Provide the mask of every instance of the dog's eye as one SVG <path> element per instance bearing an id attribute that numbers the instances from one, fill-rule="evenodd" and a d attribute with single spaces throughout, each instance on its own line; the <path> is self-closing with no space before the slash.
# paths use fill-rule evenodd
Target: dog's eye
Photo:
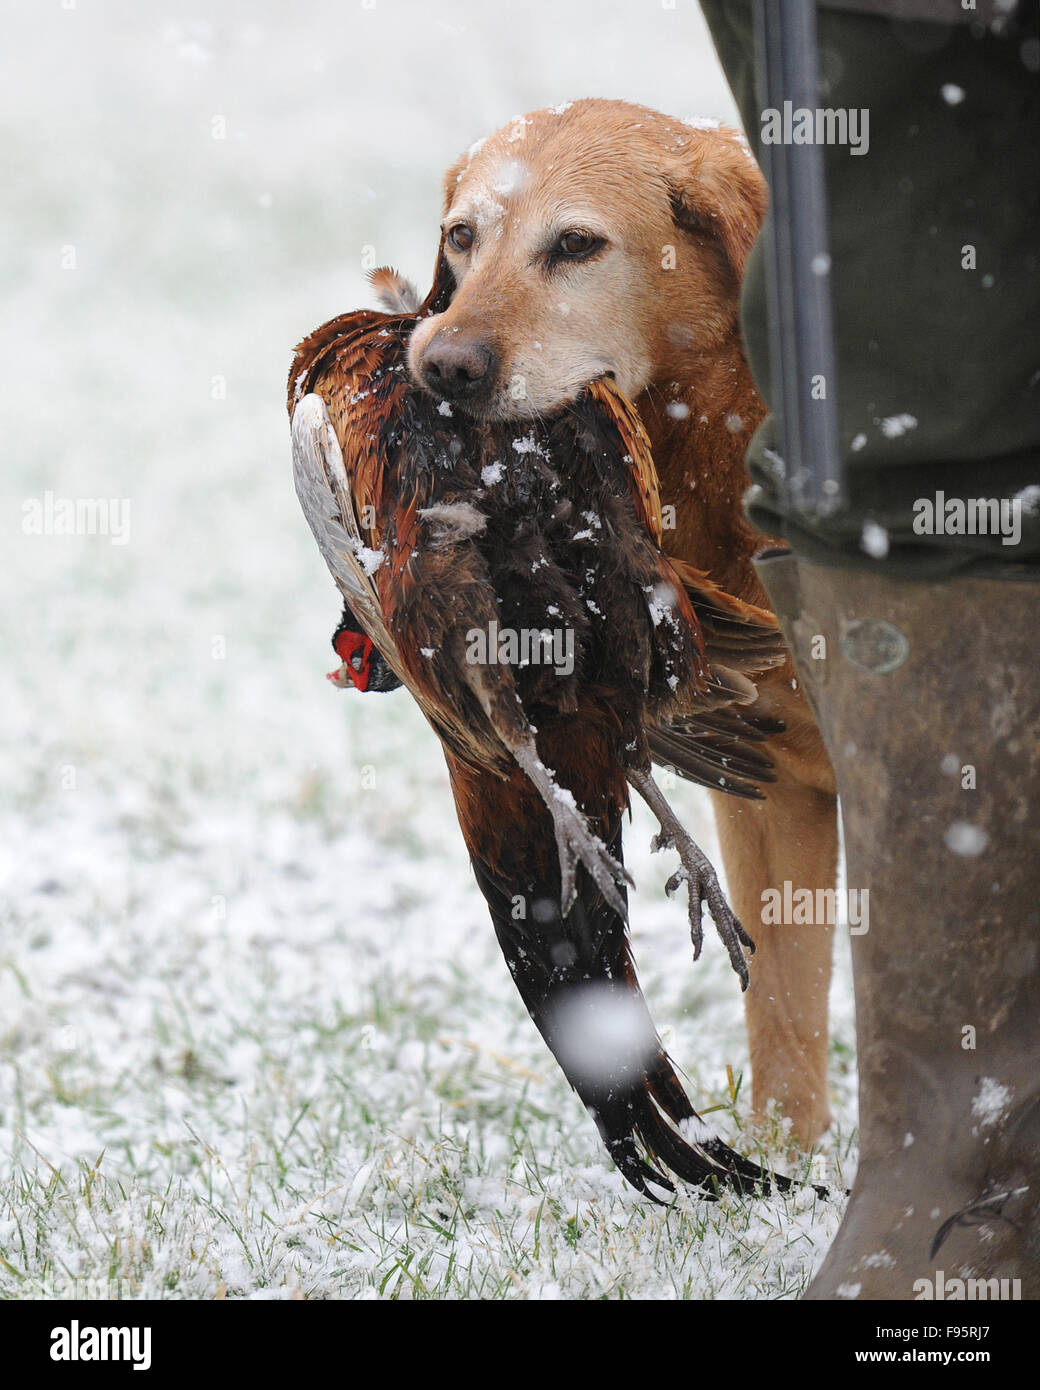
<path id="1" fill-rule="evenodd" d="M 464 252 L 471 248 L 474 238 L 473 230 L 468 224 L 460 223 L 450 228 L 447 234 L 448 244 L 457 251 Z"/>
<path id="2" fill-rule="evenodd" d="M 604 245 L 604 239 L 587 232 L 578 230 L 571 230 L 562 234 L 555 243 L 554 252 L 558 258 L 576 260 L 586 259 Z"/>

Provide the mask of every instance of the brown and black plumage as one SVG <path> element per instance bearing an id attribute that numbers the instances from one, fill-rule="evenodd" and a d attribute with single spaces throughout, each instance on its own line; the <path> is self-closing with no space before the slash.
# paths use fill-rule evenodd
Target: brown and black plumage
<path id="1" fill-rule="evenodd" d="M 415 387 L 405 366 L 408 336 L 421 315 L 444 308 L 444 277 L 418 309 L 401 281 L 382 271 L 375 279 L 390 312 L 357 311 L 325 324 L 300 345 L 290 374 L 289 395 L 297 494 L 346 605 L 336 642 L 348 679 L 363 689 L 406 684 L 443 743 L 462 833 L 512 976 L 535 1023 L 594 1118 L 616 1165 L 638 1189 L 671 1188 L 667 1172 L 712 1191 L 717 1181 L 747 1190 L 769 1189 L 766 1174 L 728 1148 L 699 1121 L 648 1017 L 629 948 L 621 831 L 631 784 L 647 799 L 683 864 L 668 887 L 687 881 L 696 954 L 705 902 L 745 985 L 750 940 L 728 908 L 710 864 L 678 823 L 649 774 L 653 758 L 706 785 L 756 797 L 771 768 L 755 745 L 770 729 L 738 711 L 756 696 L 750 677 L 783 660 L 773 617 L 722 592 L 705 575 L 663 555 L 656 473 L 639 415 L 608 378 L 595 381 L 566 409 L 551 419 L 484 424 Z M 610 1018 L 618 1005 L 620 1044 L 591 1064 L 573 1037 L 595 1016 Z M 510 654 L 495 638 L 543 632 L 570 634 L 571 655 L 559 661 L 560 646 Z"/>

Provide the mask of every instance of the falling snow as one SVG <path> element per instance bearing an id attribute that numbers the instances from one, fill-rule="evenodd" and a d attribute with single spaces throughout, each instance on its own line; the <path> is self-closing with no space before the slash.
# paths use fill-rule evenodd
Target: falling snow
<path id="1" fill-rule="evenodd" d="M 919 421 L 912 415 L 904 413 L 884 418 L 880 422 L 880 429 L 886 438 L 898 438 L 916 427 Z"/>
<path id="2" fill-rule="evenodd" d="M 535 49 L 471 4 L 447 33 L 435 6 L 339 7 L 334 25 L 319 0 L 212 7 L 212 23 L 157 21 L 154 6 L 8 6 L 4 33 L 12 52 L 47 53 L 47 63 L 9 63 L 0 95 L 8 238 L 18 272 L 5 282 L 6 415 L 8 512 L 46 488 L 132 500 L 130 544 L 7 534 L 10 597 L 0 616 L 9 663 L 3 688 L 5 795 L 0 810 L 0 1298 L 55 1297 L 75 1278 L 100 1281 L 104 1296 L 177 1299 L 794 1298 L 823 1258 L 842 1211 L 807 1194 L 709 1206 L 687 1191 L 662 1210 L 625 1186 L 518 999 L 462 846 L 440 745 L 407 695 L 336 691 L 323 677 L 341 605 L 292 494 L 284 384 L 293 344 L 332 315 L 373 302 L 360 247 L 420 280 L 433 267 L 443 172 L 474 133 L 501 125 L 504 82 L 513 108 L 529 110 L 594 85 L 676 110 L 696 91 L 702 110 L 737 119 L 702 20 L 690 10 L 686 42 L 661 49 L 653 30 L 590 0 L 531 11 L 559 40 Z M 643 985 L 695 1099 L 742 1152 L 753 1148 L 744 1012 L 723 950 L 691 964 L 684 912 L 664 897 L 667 868 L 649 853 L 654 821 L 636 804 L 624 851 L 636 879 L 631 924 Z M 840 1128 L 825 1140 L 851 1182 L 855 1087 L 848 1060 L 854 1036 L 847 960 L 840 960 L 831 1078 Z M 683 785 L 673 793 L 696 840 L 718 853 L 708 794 Z M 75 242 L 78 270 L 57 268 L 63 242 Z M 210 114 L 225 110 L 227 139 L 211 139 Z M 787 1155 L 767 1128 L 761 1139 L 781 1168 Z M 726 1068 L 746 1081 L 732 1106 Z"/>
<path id="3" fill-rule="evenodd" d="M 607 1081 L 613 1076 L 636 1076 L 660 1045 L 643 1002 L 627 992 L 614 989 L 607 985 L 593 984 L 574 989 L 556 1009 L 553 1015 L 552 1026 L 565 1067 L 590 1083 Z"/>
<path id="4" fill-rule="evenodd" d="M 988 832 L 983 828 L 967 822 L 960 821 L 952 824 L 945 830 L 944 841 L 948 849 L 961 857 L 976 857 L 984 852 L 989 840 Z"/>
<path id="5" fill-rule="evenodd" d="M 861 535 L 861 546 L 864 552 L 875 558 L 882 558 L 889 553 L 889 538 L 887 530 L 875 521 L 868 520 L 863 525 Z"/>

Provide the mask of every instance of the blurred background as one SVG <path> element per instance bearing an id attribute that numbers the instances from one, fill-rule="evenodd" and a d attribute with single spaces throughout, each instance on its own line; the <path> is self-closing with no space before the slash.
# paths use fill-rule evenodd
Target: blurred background
<path id="1" fill-rule="evenodd" d="M 438 745 L 406 696 L 341 694 L 325 682 L 339 603 L 292 492 L 284 385 L 294 343 L 322 321 L 372 301 L 362 264 L 368 250 L 426 287 L 435 257 L 442 173 L 461 150 L 521 112 L 585 95 L 627 98 L 683 117 L 736 115 L 693 0 L 542 0 L 505 6 L 414 0 L 218 0 L 5 0 L 0 149 L 4 202 L 0 321 L 3 555 L 0 812 L 0 1292 L 48 1291 L 106 1266 L 113 1233 L 147 1229 L 159 1192 L 168 1214 L 118 1272 L 134 1290 L 211 1298 L 215 1291 L 379 1296 L 432 1163 L 482 1221 L 481 1186 L 520 1169 L 588 1175 L 580 1200 L 633 1208 L 516 998 L 462 850 Z M 739 990 L 716 940 L 693 969 L 682 902 L 665 901 L 666 856 L 648 856 L 653 824 L 637 811 L 628 854 L 638 882 L 632 929 L 650 1005 L 694 1082 L 731 1099 L 746 1058 Z M 35 534 L 26 518 L 45 511 L 59 499 L 114 499 L 127 536 Z M 588 1297 L 590 1275 L 570 1242 L 574 1275 L 532 1275 L 523 1288 Z M 76 1218 L 90 1171 L 108 1194 L 103 1234 L 83 1235 Z M 694 831 L 715 851 L 707 803 L 693 789 L 677 795 Z M 735 1295 L 782 1292 L 802 1277 L 782 1263 Z M 644 1260 L 625 1274 L 646 1296 L 674 1285 Z M 851 1029 L 846 984 L 839 985 L 836 1047 L 847 1058 Z M 68 1205 L 41 1199 L 53 1168 L 69 1174 Z M 23 1232 L 27 1201 L 37 1232 L 32 1254 Z M 228 1234 L 231 1209 L 255 1239 Z M 433 1235 L 431 1270 L 447 1259 Z M 485 1259 L 510 1260 L 489 1238 Z M 729 1280 L 716 1259 L 703 1278 Z"/>

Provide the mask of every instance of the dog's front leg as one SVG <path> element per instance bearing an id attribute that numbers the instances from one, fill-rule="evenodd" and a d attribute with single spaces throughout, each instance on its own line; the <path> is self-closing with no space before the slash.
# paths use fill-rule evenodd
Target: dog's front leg
<path id="1" fill-rule="evenodd" d="M 787 667 L 759 682 L 770 713 L 786 720 L 787 732 L 770 740 L 768 749 L 779 777 L 762 802 L 740 801 L 722 794 L 713 794 L 715 816 L 733 909 L 756 941 L 745 1005 L 750 1047 L 753 1112 L 762 1118 L 772 1098 L 792 1123 L 791 1140 L 808 1148 L 830 1124 L 827 1072 L 828 1046 L 828 998 L 834 927 L 826 922 L 804 921 L 807 910 L 791 910 L 792 903 L 807 903 L 807 897 L 795 898 L 798 889 L 812 890 L 812 918 L 818 902 L 835 902 L 837 858 L 837 806 L 828 762 L 803 698 L 791 690 Z M 818 897 L 817 889 L 830 890 L 825 900 Z"/>

